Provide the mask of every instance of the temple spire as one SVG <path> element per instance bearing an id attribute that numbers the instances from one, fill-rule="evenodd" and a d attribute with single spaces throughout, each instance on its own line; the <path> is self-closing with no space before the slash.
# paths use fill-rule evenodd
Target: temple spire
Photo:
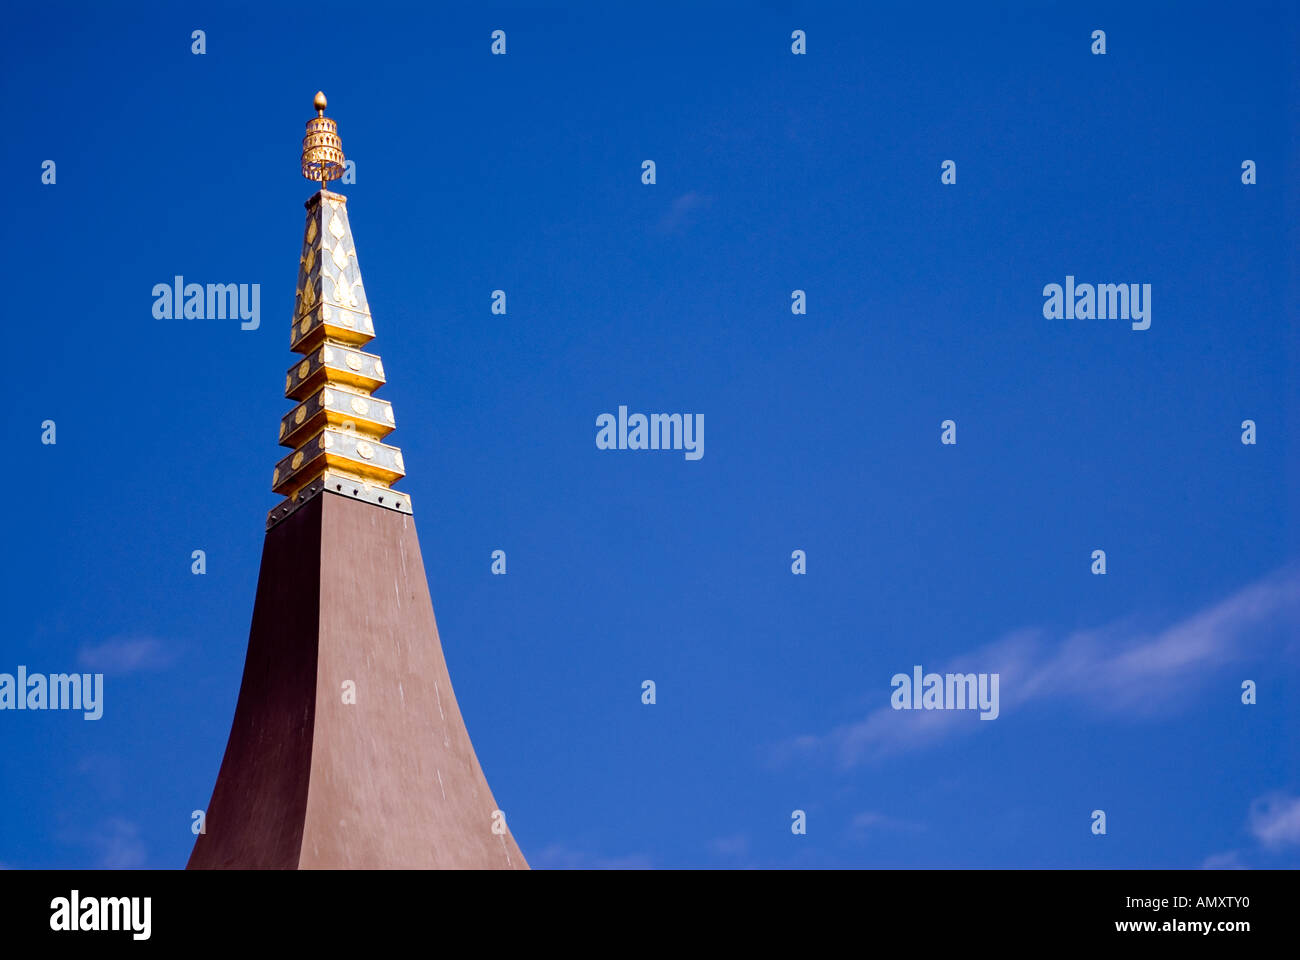
<path id="1" fill-rule="evenodd" d="M 303 174 L 321 187 L 306 204 L 307 219 L 290 347 L 301 356 L 286 374 L 286 393 L 297 405 L 281 420 L 280 442 L 293 451 L 274 468 L 273 488 L 286 498 L 268 517 L 243 675 L 224 756 L 188 865 L 192 869 L 525 869 L 529 868 L 488 785 L 459 708 L 444 656 L 409 498 L 390 487 L 403 474 L 401 452 L 382 441 L 395 426 L 391 406 L 373 395 L 385 380 L 379 357 L 363 349 L 375 333 L 357 262 L 344 197 L 326 188 L 344 169 L 341 143 L 319 93 L 303 150 Z"/>
<path id="2" fill-rule="evenodd" d="M 327 101 L 322 91 L 313 100 L 318 115 L 306 123 L 301 165 L 303 177 L 322 186 L 306 203 L 307 217 L 299 270 L 290 348 L 303 356 L 286 373 L 285 395 L 298 403 L 280 422 L 279 443 L 294 450 L 274 467 L 272 488 L 287 499 L 268 513 L 268 529 L 326 488 L 386 508 L 411 514 L 409 497 L 390 488 L 405 472 L 400 448 L 381 442 L 396 426 L 392 405 L 372 395 L 386 381 L 380 356 L 360 349 L 374 337 L 374 328 L 360 273 L 346 209 L 346 196 L 327 190 L 328 181 L 341 178 L 345 170 L 345 159 L 335 120 L 324 116 Z"/>

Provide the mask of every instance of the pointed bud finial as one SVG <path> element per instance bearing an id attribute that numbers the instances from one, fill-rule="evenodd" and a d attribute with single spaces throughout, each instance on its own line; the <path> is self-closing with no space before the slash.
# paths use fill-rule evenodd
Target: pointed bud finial
<path id="1" fill-rule="evenodd" d="M 328 102 L 323 91 L 317 91 L 313 102 L 318 116 L 307 122 L 301 161 L 302 174 L 306 179 L 319 182 L 322 190 L 326 189 L 327 182 L 341 178 L 344 172 L 345 159 L 340 138 L 337 133 L 336 121 L 323 115 Z"/>

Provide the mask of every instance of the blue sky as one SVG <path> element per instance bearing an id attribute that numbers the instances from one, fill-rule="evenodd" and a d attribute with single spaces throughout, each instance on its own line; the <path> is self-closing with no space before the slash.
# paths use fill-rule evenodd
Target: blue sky
<path id="1" fill-rule="evenodd" d="M 182 867 L 192 844 L 190 812 L 207 805 L 238 693 L 277 446 L 306 183 L 296 165 L 313 93 L 325 89 L 357 181 L 343 186 L 396 415 L 434 605 L 459 701 L 496 799 L 533 866 L 1299 866 L 1300 541 L 1297 536 L 1296 10 L 1287 4 L 1132 4 L 633 6 L 522 5 L 453 12 L 412 4 L 85 5 L 56 3 L 15 7 L 0 42 L 9 213 L 0 220 L 13 338 L 4 437 L 10 486 L 1 672 L 103 670 L 105 716 L 0 711 L 0 865 Z M 890 678 L 915 666 L 1001 674 L 1001 716 L 890 710 Z M 706 455 L 597 450 L 594 418 L 618 409 L 704 414 Z M 263 322 L 153 319 L 151 287 L 180 273 L 192 282 L 260 283 Z M 1078 281 L 1152 284 L 1151 329 L 1116 319 L 1044 319 L 1044 285 Z M 507 31 L 507 56 L 489 54 L 491 30 Z M 507 550 L 508 575 L 489 574 L 492 550 Z M 190 574 L 191 550 L 206 550 L 207 575 Z M 507 291 L 507 315 L 490 313 L 491 290 Z M 1092 550 L 1107 551 L 1107 575 L 1090 574 Z M 952 418 L 958 444 L 940 445 L 940 421 Z M 807 31 L 807 55 L 791 54 L 792 30 Z M 807 315 L 791 314 L 792 290 L 807 291 Z M 807 551 L 807 575 L 791 574 L 792 550 Z M 1106 810 L 1107 835 L 1090 833 L 1092 810 Z M 1106 30 L 1107 54 L 1090 54 L 1092 30 Z M 1257 421 L 1258 444 L 1239 442 L 1245 418 Z M 1258 683 L 1258 704 L 1240 703 L 1245 679 Z M 793 810 L 807 812 L 807 835 L 790 832 Z M 644 679 L 657 682 L 657 704 L 640 703 Z M 957 163 L 957 183 L 940 184 L 942 161 Z M 190 53 L 193 29 L 206 31 L 206 54 Z"/>

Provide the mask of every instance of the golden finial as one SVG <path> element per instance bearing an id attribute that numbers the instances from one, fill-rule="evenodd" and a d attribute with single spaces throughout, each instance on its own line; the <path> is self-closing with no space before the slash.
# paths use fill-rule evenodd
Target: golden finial
<path id="1" fill-rule="evenodd" d="M 313 102 L 317 117 L 307 121 L 302 154 L 302 174 L 308 180 L 320 182 L 322 191 L 326 189 L 327 182 L 343 177 L 345 159 L 335 120 L 324 116 L 327 100 L 323 92 L 318 90 Z"/>

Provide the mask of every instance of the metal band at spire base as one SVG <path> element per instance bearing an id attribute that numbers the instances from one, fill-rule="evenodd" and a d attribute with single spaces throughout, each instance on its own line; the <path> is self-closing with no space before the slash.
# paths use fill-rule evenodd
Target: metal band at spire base
<path id="1" fill-rule="evenodd" d="M 405 493 L 332 471 L 326 471 L 269 512 L 265 529 L 269 530 L 318 495 L 329 493 L 365 502 L 408 515 L 413 514 L 410 499 Z"/>

